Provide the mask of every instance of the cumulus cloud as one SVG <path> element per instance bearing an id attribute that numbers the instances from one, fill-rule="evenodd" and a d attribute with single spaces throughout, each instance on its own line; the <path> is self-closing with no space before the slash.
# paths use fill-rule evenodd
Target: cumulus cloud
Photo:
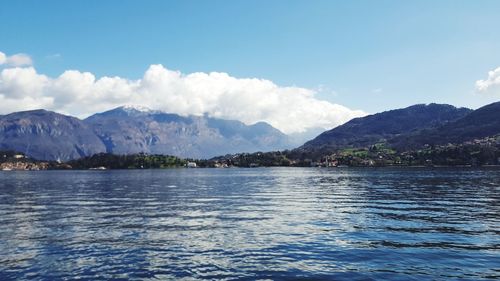
<path id="1" fill-rule="evenodd" d="M 12 66 L 16 67 L 17 66 L 27 66 L 32 65 L 32 60 L 30 56 L 22 53 L 16 54 L 9 56 L 8 56 L 2 52 L 0 52 L 0 66 L 3 65 Z"/>
<path id="2" fill-rule="evenodd" d="M 485 79 L 476 81 L 476 88 L 477 92 L 482 93 L 491 94 L 500 96 L 500 67 L 499 67 L 494 70 L 488 72 L 488 77 Z"/>
<path id="3" fill-rule="evenodd" d="M 206 113 L 214 117 L 239 120 L 250 125 L 263 120 L 286 133 L 300 133 L 312 128 L 332 128 L 353 118 L 365 115 L 362 111 L 350 109 L 344 106 L 317 99 L 314 90 L 297 87 L 281 87 L 268 80 L 253 78 L 236 78 L 221 72 L 183 74 L 178 71 L 172 71 L 160 65 L 151 65 L 140 80 L 131 80 L 119 77 L 108 77 L 96 78 L 92 73 L 69 70 L 54 78 L 40 74 L 32 67 L 15 67 L 3 69 L 0 74 L 0 113 L 37 108 L 44 108 L 81 117 L 126 104 L 138 105 L 183 115 L 201 115 Z"/>

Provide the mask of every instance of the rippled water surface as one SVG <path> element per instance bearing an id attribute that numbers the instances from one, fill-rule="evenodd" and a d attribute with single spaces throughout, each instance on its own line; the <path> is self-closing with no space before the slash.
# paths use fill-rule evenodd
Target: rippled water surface
<path id="1" fill-rule="evenodd" d="M 251 280 L 262 279 L 281 280 L 318 279 L 353 280 L 475 280 L 500 278 L 500 169 L 339 169 L 263 168 L 259 169 L 179 169 L 165 170 L 0 172 L 0 280 L 41 279 L 46 280 L 69 279 L 204 279 Z"/>

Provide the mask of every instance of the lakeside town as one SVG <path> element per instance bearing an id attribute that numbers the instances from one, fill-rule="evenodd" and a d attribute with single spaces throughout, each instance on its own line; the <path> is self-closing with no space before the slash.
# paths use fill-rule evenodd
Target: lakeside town
<path id="1" fill-rule="evenodd" d="M 234 166 L 238 167 L 279 166 L 318 167 L 375 167 L 398 166 L 483 166 L 500 165 L 500 135 L 480 139 L 476 139 L 459 144 L 431 145 L 426 144 L 422 149 L 399 152 L 382 143 L 377 144 L 364 148 L 347 148 L 331 153 L 315 155 L 310 153 L 304 153 L 293 151 L 258 153 L 245 153 L 220 157 L 200 163 L 204 166 L 215 167 L 229 167 Z"/>
<path id="2" fill-rule="evenodd" d="M 178 157 L 166 155 L 151 155 L 143 153 L 128 155 L 116 155 L 103 153 L 66 162 L 56 161 L 40 161 L 32 159 L 21 153 L 10 151 L 1 151 L 0 170 L 5 171 L 26 171 L 76 169 L 84 170 L 89 169 L 96 170 L 119 169 L 143 169 L 188 168 L 219 168 L 242 167 L 246 168 L 265 167 L 355 167 L 432 166 L 487 166 L 500 165 L 500 135 L 478 139 L 458 144 L 434 145 L 425 144 L 422 149 L 399 152 L 382 143 L 363 148 L 346 148 L 331 153 L 317 154 L 306 153 L 292 150 L 269 152 L 241 153 L 217 157 L 205 160 L 201 159 L 183 159 Z"/>

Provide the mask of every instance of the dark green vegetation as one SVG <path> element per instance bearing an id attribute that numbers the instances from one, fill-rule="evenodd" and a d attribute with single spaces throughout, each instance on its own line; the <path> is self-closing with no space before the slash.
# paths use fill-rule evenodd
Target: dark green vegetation
<path id="1" fill-rule="evenodd" d="M 500 165 L 500 135 L 493 137 L 488 137 L 458 144 L 434 145 L 426 145 L 419 149 L 399 151 L 389 147 L 381 143 L 367 147 L 359 148 L 348 148 L 340 149 L 330 153 L 326 153 L 322 155 L 317 153 L 311 154 L 301 151 L 295 150 L 291 151 L 245 154 L 238 154 L 214 158 L 203 165 L 205 166 L 214 167 L 223 165 L 245 167 L 270 166 L 321 166 L 325 167 L 348 166 L 437 166 L 467 166 Z"/>
<path id="2" fill-rule="evenodd" d="M 216 157 L 206 161 L 200 161 L 200 167 L 229 167 L 233 166 L 238 167 L 257 167 L 261 166 L 265 167 L 282 166 L 291 166 L 295 163 L 289 157 L 289 151 L 278 151 L 274 152 L 268 152 L 246 153 L 230 155 Z"/>
<path id="3" fill-rule="evenodd" d="M 95 154 L 91 156 L 69 161 L 70 162 L 62 163 L 55 161 L 42 161 L 30 158 L 21 153 L 13 151 L 0 151 L 0 170 L 40 170 L 63 169 L 159 169 L 168 168 L 185 167 L 188 161 L 174 156 L 140 154 L 124 155 L 116 155 L 104 153 Z"/>
<path id="4" fill-rule="evenodd" d="M 183 167 L 186 165 L 187 161 L 174 156 L 140 154 L 124 155 L 117 155 L 102 153 L 87 157 L 82 158 L 68 162 L 68 164 L 75 169 L 93 169 L 97 168 L 116 169 L 135 169 L 168 168 Z"/>

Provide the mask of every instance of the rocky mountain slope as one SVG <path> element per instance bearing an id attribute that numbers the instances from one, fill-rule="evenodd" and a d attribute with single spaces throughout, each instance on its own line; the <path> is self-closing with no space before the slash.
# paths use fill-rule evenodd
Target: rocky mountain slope
<path id="1" fill-rule="evenodd" d="M 0 117 L 0 149 L 5 150 L 14 150 L 25 154 L 36 159 L 53 160 L 59 160 L 63 161 L 107 151 L 104 145 L 92 128 L 80 120 L 76 118 L 44 110 L 35 110 L 31 111 L 17 112 Z"/>
<path id="2" fill-rule="evenodd" d="M 166 154 L 191 158 L 206 158 L 231 153 L 242 152 L 268 151 L 289 148 L 287 136 L 263 121 L 252 125 L 246 125 L 239 121 L 211 118 L 207 116 L 184 116 L 128 107 L 120 107 L 109 111 L 93 115 L 83 121 L 96 131 L 96 133 L 106 146 L 108 152 L 116 154 L 129 154 L 142 152 L 154 154 Z"/>
<path id="3" fill-rule="evenodd" d="M 342 125 L 321 134 L 298 149 L 305 151 L 334 150 L 349 147 L 362 147 L 379 142 L 384 142 L 398 136 L 412 134 L 420 131 L 424 129 L 436 128 L 457 120 L 472 112 L 472 110 L 465 108 L 457 108 L 451 105 L 437 104 L 420 104 L 401 109 L 392 110 L 363 117 L 354 119 Z"/>
<path id="4" fill-rule="evenodd" d="M 180 157 L 197 158 L 206 158 L 230 153 L 264 151 L 286 149 L 291 147 L 288 137 L 268 124 L 262 122 L 251 125 L 246 125 L 242 122 L 212 118 L 205 116 L 183 116 L 135 107 L 125 106 L 108 111 L 96 114 L 84 120 L 44 110 L 26 111 L 0 116 L 0 149 L 19 151 L 33 158 L 43 160 L 58 160 L 65 161 L 103 152 L 118 154 L 126 154 L 141 153 L 173 155 Z"/>

